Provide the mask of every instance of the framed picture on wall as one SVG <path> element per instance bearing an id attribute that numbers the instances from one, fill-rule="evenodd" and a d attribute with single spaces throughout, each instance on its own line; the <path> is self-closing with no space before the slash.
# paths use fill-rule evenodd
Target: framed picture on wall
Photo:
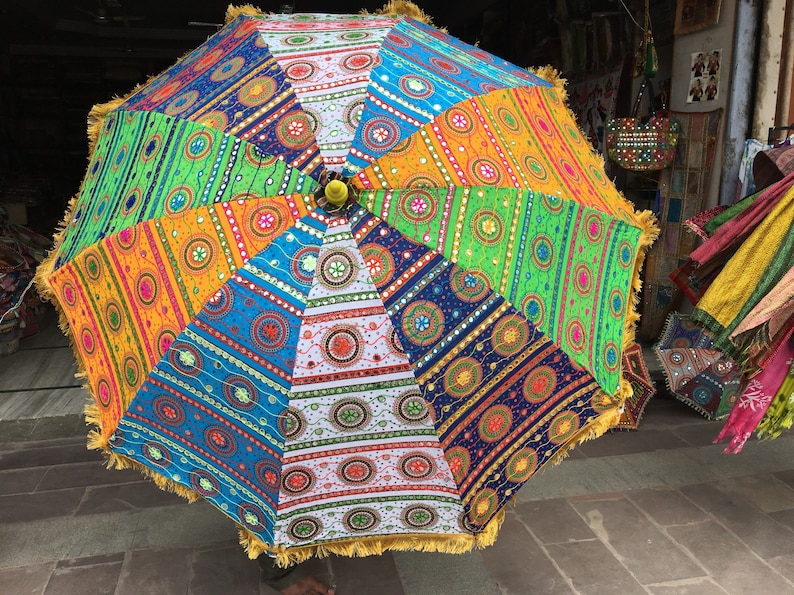
<path id="1" fill-rule="evenodd" d="M 674 35 L 683 35 L 698 31 L 717 24 L 719 19 L 721 0 L 677 0 L 676 7 L 676 14 L 674 26 Z"/>

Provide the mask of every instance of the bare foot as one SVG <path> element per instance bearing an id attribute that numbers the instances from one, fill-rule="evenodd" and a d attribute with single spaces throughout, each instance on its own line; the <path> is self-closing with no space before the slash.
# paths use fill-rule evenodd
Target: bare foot
<path id="1" fill-rule="evenodd" d="M 335 595 L 335 591 L 327 587 L 313 577 L 308 577 L 302 579 L 295 583 L 285 588 L 280 590 L 281 595 Z"/>

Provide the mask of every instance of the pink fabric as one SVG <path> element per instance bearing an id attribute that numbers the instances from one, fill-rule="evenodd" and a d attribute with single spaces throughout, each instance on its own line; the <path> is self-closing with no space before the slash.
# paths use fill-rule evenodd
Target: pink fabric
<path id="1" fill-rule="evenodd" d="M 788 363 L 794 355 L 794 347 L 790 341 L 786 342 L 770 361 L 768 366 L 761 371 L 758 375 L 750 379 L 743 392 L 736 402 L 725 425 L 714 441 L 715 444 L 730 438 L 730 442 L 723 452 L 727 454 L 736 454 L 740 452 L 747 440 L 760 422 L 781 385 L 790 367 Z"/>

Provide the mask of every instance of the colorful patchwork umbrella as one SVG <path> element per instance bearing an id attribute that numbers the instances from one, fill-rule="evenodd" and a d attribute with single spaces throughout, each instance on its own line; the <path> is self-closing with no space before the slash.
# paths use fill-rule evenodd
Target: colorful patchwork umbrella
<path id="1" fill-rule="evenodd" d="M 679 313 L 672 313 L 667 320 L 662 334 L 654 349 L 665 373 L 668 389 L 680 400 L 695 409 L 709 419 L 717 420 L 727 418 L 738 396 L 742 378 L 740 370 L 728 356 L 713 348 L 713 341 L 706 332 L 688 317 Z"/>
<path id="2" fill-rule="evenodd" d="M 633 392 L 626 398 L 623 411 L 617 425 L 619 429 L 633 430 L 638 428 L 647 403 L 656 393 L 656 387 L 651 377 L 643 357 L 642 347 L 635 343 L 624 351 L 623 358 L 623 375 L 630 383 Z"/>
<path id="3" fill-rule="evenodd" d="M 562 457 L 569 446 L 614 426 L 631 385 L 621 378 L 622 351 L 633 339 L 639 266 L 656 232 L 651 213 L 638 213 L 616 190 L 564 104 L 563 84 L 551 70 L 531 74 L 405 14 L 343 15 L 266 15 L 230 8 L 226 26 L 191 54 L 123 99 L 95 108 L 91 115 L 91 157 L 86 177 L 70 208 L 56 248 L 38 272 L 39 287 L 59 305 L 94 400 L 87 417 L 98 425 L 90 445 L 104 449 L 113 465 L 140 467 L 164 487 L 192 498 L 203 496 L 239 524 L 250 556 L 266 551 L 284 565 L 318 554 L 367 555 L 391 548 L 459 552 L 493 542 L 506 504 L 541 465 Z"/>

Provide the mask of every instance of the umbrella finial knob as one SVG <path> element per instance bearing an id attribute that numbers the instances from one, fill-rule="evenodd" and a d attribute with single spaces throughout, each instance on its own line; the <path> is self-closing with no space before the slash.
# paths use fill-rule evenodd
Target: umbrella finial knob
<path id="1" fill-rule="evenodd" d="M 340 180 L 332 180 L 325 186 L 325 196 L 329 203 L 335 206 L 341 206 L 348 200 L 348 189 L 346 184 Z"/>

